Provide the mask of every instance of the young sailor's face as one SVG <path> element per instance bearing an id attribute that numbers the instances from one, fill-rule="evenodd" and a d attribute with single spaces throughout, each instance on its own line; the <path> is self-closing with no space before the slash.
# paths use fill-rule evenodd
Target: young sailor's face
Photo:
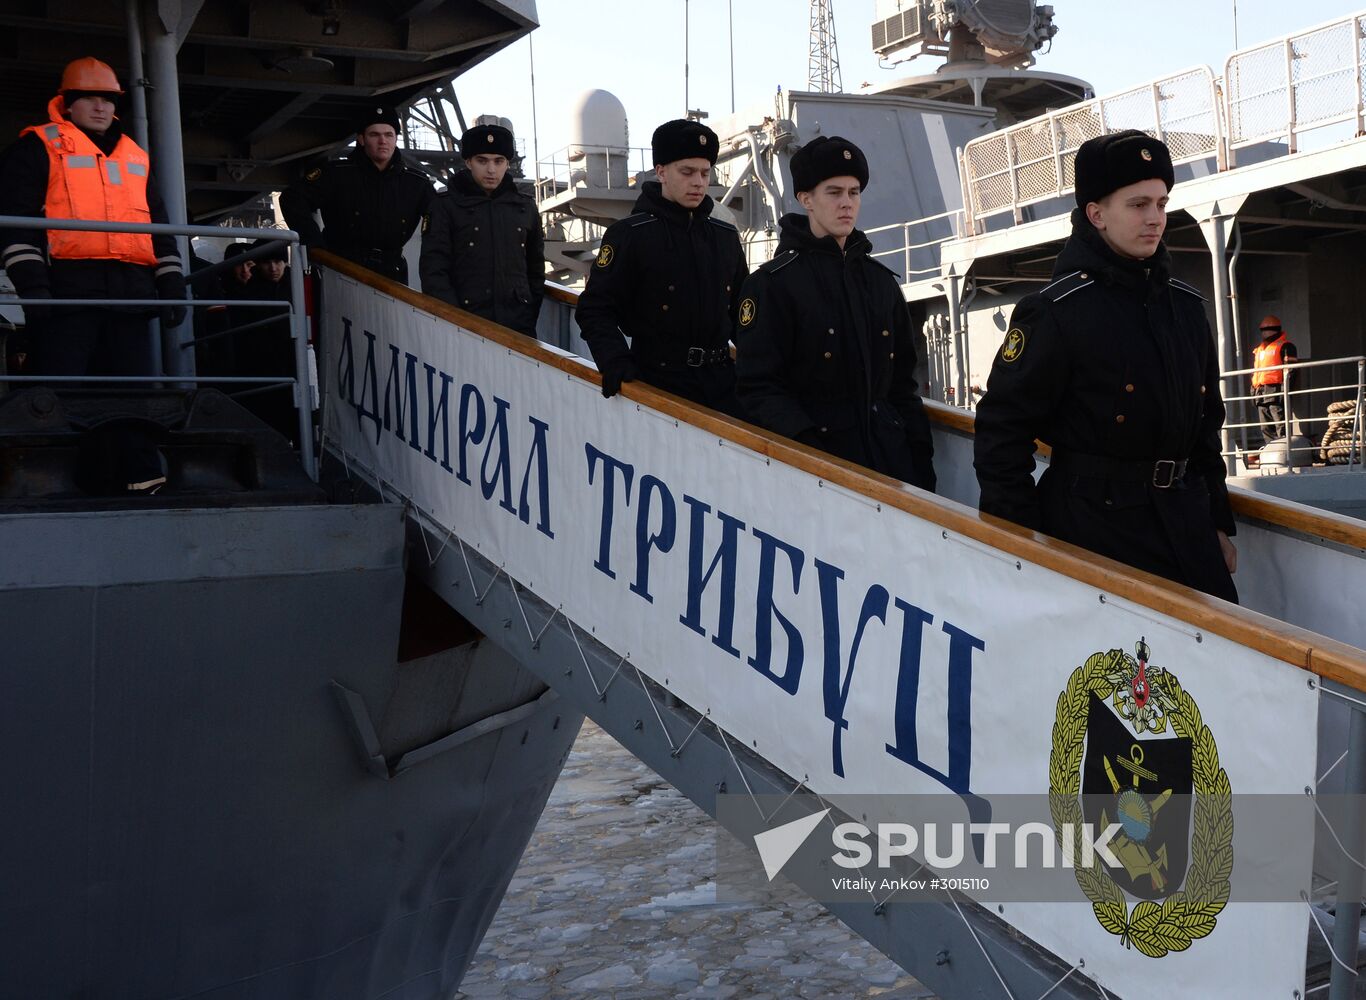
<path id="1" fill-rule="evenodd" d="M 487 192 L 495 191 L 502 183 L 509 167 L 509 160 L 502 155 L 481 153 L 471 157 L 467 163 L 473 177 L 480 188 Z"/>
<path id="2" fill-rule="evenodd" d="M 855 177 L 837 177 L 823 181 L 812 191 L 799 193 L 798 197 L 809 218 L 813 235 L 820 236 L 831 235 L 841 241 L 849 235 L 856 226 L 861 200 L 861 185 Z"/>
<path id="3" fill-rule="evenodd" d="M 233 265 L 232 271 L 236 281 L 240 284 L 245 285 L 251 278 L 255 262 L 251 260 Z"/>
<path id="4" fill-rule="evenodd" d="M 1165 183 L 1161 179 L 1151 178 L 1116 190 L 1100 202 L 1092 202 L 1087 207 L 1087 215 L 1092 224 L 1101 234 L 1107 244 L 1121 256 L 1135 260 L 1146 260 L 1155 253 L 1165 230 L 1169 197 Z"/>
<path id="5" fill-rule="evenodd" d="M 674 161 L 668 164 L 657 164 L 655 168 L 665 199 L 689 209 L 698 207 L 705 196 L 711 172 L 711 162 L 703 156 Z"/>
<path id="6" fill-rule="evenodd" d="M 110 98 L 99 94 L 94 94 L 81 97 L 67 105 L 67 112 L 73 123 L 87 132 L 102 135 L 107 132 L 113 121 L 116 104 Z"/>
<path id="7" fill-rule="evenodd" d="M 388 125 L 377 124 L 370 126 L 359 135 L 359 145 L 367 157 L 379 168 L 385 167 L 392 158 L 396 148 L 397 138 L 394 128 Z"/>
<path id="8" fill-rule="evenodd" d="M 267 280 L 273 283 L 278 283 L 283 277 L 288 262 L 282 260 L 267 260 L 259 262 L 261 272 Z"/>

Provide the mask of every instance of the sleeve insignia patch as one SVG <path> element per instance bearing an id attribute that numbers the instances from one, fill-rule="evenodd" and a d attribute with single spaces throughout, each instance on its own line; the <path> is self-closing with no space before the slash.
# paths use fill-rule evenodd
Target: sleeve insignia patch
<path id="1" fill-rule="evenodd" d="M 741 327 L 748 327 L 754 321 L 756 314 L 756 304 L 754 299 L 746 297 L 740 304 L 739 311 L 739 323 Z"/>
<path id="2" fill-rule="evenodd" d="M 322 175 L 322 167 L 314 167 L 306 173 L 305 178 L 308 182 L 314 182 Z"/>
<path id="3" fill-rule="evenodd" d="M 430 221 L 430 214 L 424 214 L 421 218 L 421 232 L 424 234 L 428 232 Z"/>
<path id="4" fill-rule="evenodd" d="M 1024 331 L 1018 327 L 1012 327 L 1008 332 L 1001 348 L 1001 359 L 1006 363 L 1012 363 L 1018 360 L 1024 350 L 1026 343 L 1026 337 Z"/>
<path id="5" fill-rule="evenodd" d="M 600 268 L 605 268 L 611 265 L 614 258 L 614 248 L 609 244 L 602 244 L 596 260 L 596 266 Z"/>

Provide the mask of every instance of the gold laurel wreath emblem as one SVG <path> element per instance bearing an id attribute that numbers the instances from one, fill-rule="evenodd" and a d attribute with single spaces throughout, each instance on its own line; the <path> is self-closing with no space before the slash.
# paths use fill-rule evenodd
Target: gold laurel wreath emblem
<path id="1" fill-rule="evenodd" d="M 1198 706 L 1170 671 L 1164 671 L 1163 686 L 1174 707 L 1166 714 L 1176 734 L 1192 741 L 1193 782 L 1196 792 L 1191 858 L 1183 889 L 1171 894 L 1161 903 L 1145 899 L 1129 910 L 1124 894 L 1097 857 L 1088 868 L 1082 865 L 1079 837 L 1074 845 L 1074 874 L 1101 927 L 1152 959 L 1188 949 L 1192 942 L 1210 934 L 1229 898 L 1232 864 L 1233 819 L 1230 782 L 1220 763 L 1215 738 L 1202 719 Z M 1119 685 L 1115 681 L 1126 655 L 1121 649 L 1095 653 L 1073 672 L 1058 699 L 1049 765 L 1050 806 L 1055 832 L 1061 846 L 1063 825 L 1083 823 L 1080 800 L 1081 766 L 1092 691 L 1104 700 L 1112 697 Z"/>

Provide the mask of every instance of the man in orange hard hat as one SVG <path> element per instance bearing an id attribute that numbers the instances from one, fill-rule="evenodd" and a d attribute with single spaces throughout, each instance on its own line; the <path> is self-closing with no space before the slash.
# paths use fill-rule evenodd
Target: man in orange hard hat
<path id="1" fill-rule="evenodd" d="M 58 93 L 48 104 L 48 121 L 25 129 L 0 161 L 0 214 L 122 223 L 165 223 L 169 220 L 152 177 L 148 154 L 125 134 L 115 112 L 124 92 L 111 66 L 88 56 L 67 64 Z M 21 297 L 31 299 L 185 299 L 185 281 L 174 237 L 139 234 L 64 231 L 0 229 L 0 260 Z M 163 324 L 180 325 L 185 306 L 25 306 L 26 321 L 33 330 L 33 371 L 40 375 L 156 375 L 147 318 L 159 311 Z"/>
<path id="2" fill-rule="evenodd" d="M 1279 316 L 1269 315 L 1260 320 L 1259 329 L 1263 339 L 1253 350 L 1254 370 L 1251 381 L 1253 394 L 1258 410 L 1261 429 L 1265 442 L 1285 437 L 1287 431 L 1284 393 L 1290 389 L 1290 370 L 1281 366 L 1297 361 L 1297 349 L 1284 332 Z"/>

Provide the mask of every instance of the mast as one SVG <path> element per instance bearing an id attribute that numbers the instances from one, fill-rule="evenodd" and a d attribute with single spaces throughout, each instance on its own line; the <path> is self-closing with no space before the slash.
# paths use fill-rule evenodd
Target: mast
<path id="1" fill-rule="evenodd" d="M 833 0 L 810 0 L 808 91 L 822 93 L 839 93 L 843 92 L 832 6 Z"/>

